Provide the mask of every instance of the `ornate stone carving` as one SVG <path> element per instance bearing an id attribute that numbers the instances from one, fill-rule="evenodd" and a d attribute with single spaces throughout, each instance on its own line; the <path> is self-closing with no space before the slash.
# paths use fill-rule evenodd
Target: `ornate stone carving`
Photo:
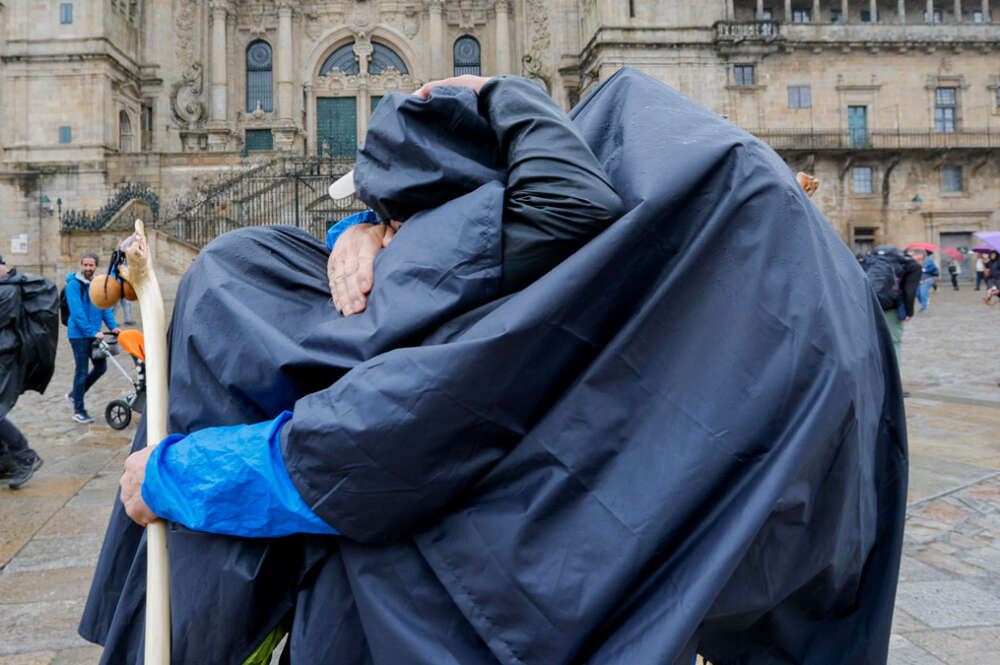
<path id="1" fill-rule="evenodd" d="M 461 29 L 466 30 L 472 29 L 478 26 L 486 25 L 487 19 L 487 8 L 486 3 L 479 1 L 473 2 L 468 0 L 464 0 L 458 3 L 454 3 L 446 9 L 446 19 L 449 25 L 457 26 Z"/>
<path id="2" fill-rule="evenodd" d="M 368 1 L 354 3 L 348 24 L 352 31 L 362 36 L 368 34 L 377 24 L 378 18 L 373 2 Z"/>
<path id="3" fill-rule="evenodd" d="M 314 91 L 337 93 L 354 93 L 364 91 L 378 93 L 383 92 L 387 93 L 396 91 L 411 92 L 419 88 L 423 83 L 410 75 L 401 73 L 392 67 L 388 67 L 381 75 L 369 75 L 365 73 L 360 73 L 356 75 L 348 75 L 339 69 L 333 68 L 325 75 L 315 79 L 315 84 L 311 89 L 307 86 L 307 92 Z"/>
<path id="4" fill-rule="evenodd" d="M 390 66 L 382 74 L 369 77 L 369 88 L 377 91 L 382 90 L 389 92 L 399 91 L 408 92 L 418 89 L 420 85 L 412 76 L 398 72 L 395 68 Z"/>
<path id="5" fill-rule="evenodd" d="M 363 87 L 361 74 L 353 75 L 347 75 L 338 68 L 333 68 L 326 74 L 315 79 L 314 89 L 318 91 L 339 92 L 357 90 Z"/>
<path id="6" fill-rule="evenodd" d="M 551 93 L 552 70 L 548 62 L 549 51 L 551 43 L 551 35 L 548 23 L 548 12 L 544 0 L 526 0 L 525 10 L 526 14 L 528 38 L 528 46 L 522 60 L 522 75 L 537 80 L 542 83 L 547 91 Z"/>
<path id="7" fill-rule="evenodd" d="M 181 80 L 173 84 L 170 96 L 170 101 L 172 112 L 182 128 L 190 128 L 198 124 L 204 116 L 204 105 L 200 99 L 203 89 L 203 73 L 201 64 L 195 61 L 182 76 Z"/>
<path id="8" fill-rule="evenodd" d="M 179 0 L 175 17 L 175 32 L 177 40 L 177 54 L 180 62 L 190 62 L 194 60 L 194 46 L 196 35 L 196 20 L 197 8 L 194 0 Z"/>
<path id="9" fill-rule="evenodd" d="M 374 50 L 370 40 L 363 32 L 359 32 L 353 46 L 353 53 L 357 56 L 360 70 L 363 73 L 367 73 L 372 54 Z"/>

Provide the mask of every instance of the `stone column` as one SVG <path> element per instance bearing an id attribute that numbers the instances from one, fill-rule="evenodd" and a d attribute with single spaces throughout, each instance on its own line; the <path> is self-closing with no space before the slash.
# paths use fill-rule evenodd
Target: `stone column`
<path id="1" fill-rule="evenodd" d="M 284 0 L 278 4 L 279 23 L 278 28 L 277 69 L 277 115 L 280 120 L 291 121 L 293 117 L 293 98 L 292 9 L 290 1 Z"/>
<path id="2" fill-rule="evenodd" d="M 990 0 L 982 0 L 982 6 L 983 20 L 985 24 L 991 21 L 990 10 Z"/>
<path id="3" fill-rule="evenodd" d="M 210 118 L 213 122 L 224 123 L 227 117 L 227 76 L 226 57 L 227 53 L 226 36 L 227 3 L 215 0 L 211 4 L 212 26 L 211 55 L 211 111 Z"/>
<path id="4" fill-rule="evenodd" d="M 792 22 L 792 11 L 791 0 L 785 0 L 784 5 L 784 20 L 787 24 Z"/>
<path id="5" fill-rule="evenodd" d="M 897 10 L 899 23 L 906 24 L 906 0 L 898 0 Z"/>
<path id="6" fill-rule="evenodd" d="M 877 0 L 870 0 L 869 4 L 870 6 L 869 13 L 870 11 L 870 18 L 871 22 L 878 22 L 880 19 L 877 12 L 878 4 Z"/>
<path id="7" fill-rule="evenodd" d="M 821 10 L 821 5 L 820 0 L 813 0 L 811 22 L 817 23 L 822 21 Z"/>
<path id="8" fill-rule="evenodd" d="M 764 7 L 763 0 L 756 0 L 755 20 L 761 20 L 763 17 L 763 11 Z"/>
<path id="9" fill-rule="evenodd" d="M 445 77 L 443 56 L 445 48 L 443 41 L 444 37 L 443 26 L 443 0 L 429 0 L 428 6 L 429 14 L 429 31 L 430 65 L 431 69 L 429 79 L 435 80 Z"/>
<path id="10" fill-rule="evenodd" d="M 933 22 L 934 0 L 927 0 L 926 5 L 925 14 L 926 12 L 926 22 L 932 24 Z"/>
<path id="11" fill-rule="evenodd" d="M 955 23 L 962 23 L 962 5 L 961 0 L 954 0 L 954 7 Z"/>
<path id="12" fill-rule="evenodd" d="M 849 19 L 849 0 L 841 0 L 842 22 L 847 23 Z"/>
<path id="13" fill-rule="evenodd" d="M 510 62 L 509 9 L 508 0 L 496 0 L 495 5 L 496 31 L 496 57 L 495 74 L 512 74 Z"/>
<path id="14" fill-rule="evenodd" d="M 734 0 L 726 0 L 726 9 L 727 13 L 725 18 L 730 21 L 735 21 L 735 5 Z"/>

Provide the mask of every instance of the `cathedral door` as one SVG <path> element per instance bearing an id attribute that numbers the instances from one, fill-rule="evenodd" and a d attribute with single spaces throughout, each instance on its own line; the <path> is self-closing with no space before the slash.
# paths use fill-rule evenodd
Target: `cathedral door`
<path id="1" fill-rule="evenodd" d="M 354 158 L 357 150 L 357 102 L 355 97 L 321 97 L 317 100 L 317 145 L 318 153 L 325 156 L 339 158 Z"/>

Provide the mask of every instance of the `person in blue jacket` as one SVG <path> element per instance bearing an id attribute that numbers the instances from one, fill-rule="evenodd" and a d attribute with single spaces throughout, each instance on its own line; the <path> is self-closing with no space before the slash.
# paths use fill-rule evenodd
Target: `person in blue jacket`
<path id="1" fill-rule="evenodd" d="M 933 287 L 940 272 L 929 252 L 925 253 L 921 250 L 914 250 L 911 254 L 918 262 L 922 264 L 923 272 L 917 295 L 920 305 L 920 311 L 926 311 L 929 303 L 929 297 L 931 288 Z"/>
<path id="2" fill-rule="evenodd" d="M 68 337 L 73 351 L 75 366 L 73 389 L 67 396 L 73 402 L 74 410 L 73 421 L 83 424 L 94 422 L 85 409 L 84 395 L 90 388 L 106 371 L 107 365 L 105 359 L 92 359 L 91 348 L 96 339 L 103 339 L 104 335 L 101 329 L 103 322 L 111 332 L 118 334 L 120 330 L 116 323 L 111 309 L 100 309 L 90 301 L 89 286 L 97 267 L 98 256 L 91 252 L 85 252 L 81 259 L 81 270 L 67 274 L 65 293 L 70 312 L 68 323 Z M 94 366 L 90 370 L 90 362 Z"/>

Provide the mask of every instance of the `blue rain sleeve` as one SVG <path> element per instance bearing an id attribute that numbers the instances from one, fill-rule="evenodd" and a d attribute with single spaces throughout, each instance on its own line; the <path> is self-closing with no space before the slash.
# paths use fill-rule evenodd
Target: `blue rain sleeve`
<path id="1" fill-rule="evenodd" d="M 354 214 L 344 218 L 329 228 L 326 235 L 326 244 L 328 249 L 332 250 L 336 241 L 343 232 L 351 226 L 361 223 L 366 223 L 373 224 L 378 223 L 377 217 L 373 211 L 367 210 L 362 212 Z"/>
<path id="2" fill-rule="evenodd" d="M 141 491 L 144 500 L 153 512 L 162 517 L 198 531 L 246 537 L 277 537 L 300 533 L 335 534 L 339 533 L 310 510 L 292 483 L 281 455 L 279 439 L 282 427 L 292 418 L 288 410 L 273 420 L 254 424 L 207 428 L 188 435 L 169 435 L 150 454 Z"/>

